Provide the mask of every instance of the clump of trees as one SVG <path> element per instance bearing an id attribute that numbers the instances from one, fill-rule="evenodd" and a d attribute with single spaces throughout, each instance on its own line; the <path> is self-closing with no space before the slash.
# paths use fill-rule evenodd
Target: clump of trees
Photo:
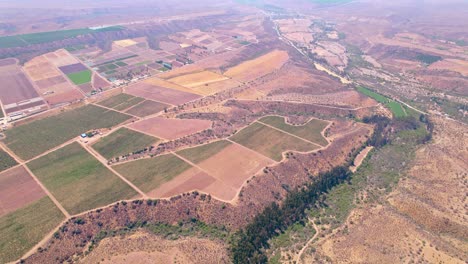
<path id="1" fill-rule="evenodd" d="M 268 260 L 263 249 L 268 248 L 268 240 L 273 237 L 278 235 L 290 226 L 305 217 L 306 210 L 316 203 L 322 193 L 326 192 L 335 186 L 349 179 L 351 173 L 346 165 L 335 168 L 328 172 L 320 174 L 313 182 L 288 193 L 287 197 L 281 205 L 275 202 L 266 207 L 263 212 L 256 216 L 250 224 L 245 229 L 238 232 L 231 243 L 231 250 L 232 258 L 234 263 L 267 263 Z"/>

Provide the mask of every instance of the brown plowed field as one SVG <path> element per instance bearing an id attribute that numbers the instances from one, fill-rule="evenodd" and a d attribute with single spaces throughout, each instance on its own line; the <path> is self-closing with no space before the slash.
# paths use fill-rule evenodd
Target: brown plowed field
<path id="1" fill-rule="evenodd" d="M 43 90 L 47 90 L 50 86 L 52 86 L 66 82 L 66 80 L 63 76 L 60 75 L 56 76 L 39 80 L 35 82 L 39 89 Z"/>
<path id="2" fill-rule="evenodd" d="M 99 76 L 100 75 L 94 74 L 93 79 L 93 85 L 94 89 L 98 89 L 100 88 L 104 89 L 110 87 L 111 85 L 111 84 Z"/>
<path id="3" fill-rule="evenodd" d="M 206 160 L 199 163 L 198 165 L 205 170 L 211 175 L 232 188 L 239 189 L 246 180 L 255 174 L 261 169 L 271 163 L 271 161 L 260 155 L 246 149 L 236 144 L 230 144 L 219 152 Z"/>
<path id="4" fill-rule="evenodd" d="M 144 120 L 135 123 L 129 126 L 131 128 L 140 131 L 144 133 L 153 135 L 159 138 L 171 140 L 187 136 L 206 129 L 211 128 L 212 122 L 207 120 L 185 119 L 170 119 L 158 117 L 148 119 Z"/>
<path id="5" fill-rule="evenodd" d="M 69 86 L 68 82 L 66 85 L 70 88 L 65 90 L 60 93 L 55 93 L 48 96 L 45 96 L 45 99 L 49 105 L 53 106 L 54 105 L 58 105 L 58 104 L 71 102 L 79 100 L 83 98 L 83 95 L 77 90 Z"/>
<path id="6" fill-rule="evenodd" d="M 19 166 L 4 172 L 0 173 L 0 217 L 25 206 L 42 198 L 45 194 L 41 188 L 28 173 L 23 166 Z"/>
<path id="7" fill-rule="evenodd" d="M 141 82 L 134 85 L 126 89 L 126 93 L 139 97 L 150 99 L 156 101 L 174 105 L 177 105 L 189 102 L 199 98 L 201 98 L 201 96 L 192 93 L 184 92 L 176 90 L 153 85 Z"/>
<path id="8" fill-rule="evenodd" d="M 6 104 L 10 104 L 38 97 L 38 94 L 26 76 L 21 70 L 18 66 L 12 64 L 0 67 L 0 99 L 4 105 Z"/>

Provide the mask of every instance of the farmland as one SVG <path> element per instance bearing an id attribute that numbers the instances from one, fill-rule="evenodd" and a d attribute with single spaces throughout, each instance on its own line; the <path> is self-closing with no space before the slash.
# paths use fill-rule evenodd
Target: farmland
<path id="1" fill-rule="evenodd" d="M 203 161 L 209 158 L 218 153 L 229 145 L 231 145 L 232 144 L 228 141 L 223 140 L 212 143 L 203 145 L 198 147 L 185 149 L 178 152 L 178 154 L 189 160 L 194 163 L 198 163 Z"/>
<path id="2" fill-rule="evenodd" d="M 0 172 L 1 172 L 16 165 L 17 163 L 9 154 L 4 151 L 5 150 L 0 149 Z"/>
<path id="3" fill-rule="evenodd" d="M 125 155 L 134 151 L 138 151 L 151 146 L 151 145 L 156 143 L 159 139 L 125 128 L 121 128 L 116 131 L 105 137 L 99 140 L 97 143 L 93 144 L 93 148 L 97 151 L 103 156 L 108 159 Z"/>
<path id="4" fill-rule="evenodd" d="M 257 58 L 242 63 L 227 70 L 224 74 L 226 76 L 232 77 L 232 78 L 244 81 L 248 81 L 253 80 L 266 75 L 282 67 L 286 62 L 289 58 L 287 52 L 283 51 L 276 50 L 271 52 Z"/>
<path id="5" fill-rule="evenodd" d="M 203 130 L 211 128 L 212 122 L 207 120 L 187 119 L 173 119 L 158 117 L 154 117 L 134 123 L 129 126 L 131 128 L 140 131 L 144 133 L 153 135 L 158 138 L 171 140 L 179 138 L 190 135 Z"/>
<path id="6" fill-rule="evenodd" d="M 319 148 L 317 146 L 305 141 L 294 137 L 259 123 L 255 123 L 235 134 L 231 139 L 236 142 L 260 153 L 277 161 L 281 161 L 283 158 L 283 153 L 289 150 L 293 151 L 306 152 Z"/>
<path id="7" fill-rule="evenodd" d="M 49 232 L 59 224 L 64 218 L 64 216 L 48 197 L 43 197 L 37 201 L 7 215 L 0 217 L 0 235 L 2 238 L 0 241 L 0 262 L 4 263 L 17 260 L 44 237 Z"/>
<path id="8" fill-rule="evenodd" d="M 98 103 L 99 105 L 110 108 L 120 111 L 122 111 L 131 107 L 143 101 L 144 101 L 144 99 L 127 94 L 122 93 L 122 94 L 117 95 L 104 100 Z"/>
<path id="9" fill-rule="evenodd" d="M 84 70 L 78 72 L 67 74 L 68 77 L 74 84 L 79 85 L 91 82 L 91 80 L 92 74 L 90 70 Z"/>
<path id="10" fill-rule="evenodd" d="M 106 168 L 87 152 L 76 142 L 40 158 L 30 162 L 27 165 L 40 180 L 70 213 L 74 214 L 78 213 L 123 199 L 127 199 L 135 196 L 136 192 L 129 186 Z"/>
<path id="11" fill-rule="evenodd" d="M 179 158 L 171 154 L 150 158 L 125 163 L 121 165 L 117 165 L 112 167 L 117 171 L 134 184 L 144 192 L 149 192 L 166 182 L 174 178 L 178 175 L 191 168 L 190 165 Z"/>
<path id="12" fill-rule="evenodd" d="M 8 48 L 19 47 L 34 44 L 39 44 L 76 37 L 82 35 L 89 34 L 94 32 L 114 30 L 121 30 L 121 27 L 109 27 L 96 30 L 89 29 L 87 28 L 66 30 L 45 32 L 37 33 L 25 34 L 21 35 L 9 36 L 0 37 L 0 48 Z"/>
<path id="13" fill-rule="evenodd" d="M 186 103 L 193 100 L 201 98 L 201 96 L 197 94 L 182 91 L 174 89 L 157 86 L 150 84 L 141 82 L 126 88 L 126 93 L 139 97 L 148 99 L 163 103 L 168 104 L 176 105 Z"/>
<path id="14" fill-rule="evenodd" d="M 208 71 L 204 71 L 202 72 L 194 73 L 180 76 L 167 80 L 169 81 L 189 88 L 204 85 L 221 81 L 228 79 L 228 78 L 218 74 Z"/>
<path id="15" fill-rule="evenodd" d="M 20 126 L 7 130 L 5 134 L 6 135 L 5 144 L 19 156 L 23 159 L 30 159 L 48 150 L 66 142 L 76 136 L 93 129 L 102 128 L 109 128 L 130 119 L 130 116 L 92 105 L 88 105 L 83 107 L 48 117 Z"/>
<path id="16" fill-rule="evenodd" d="M 162 111 L 168 107 L 170 107 L 168 105 L 161 103 L 149 100 L 145 100 L 145 101 L 127 110 L 126 113 L 140 117 L 144 117 L 155 114 Z"/>
<path id="17" fill-rule="evenodd" d="M 302 138 L 313 142 L 323 146 L 327 146 L 328 142 L 322 135 L 322 131 L 328 126 L 328 122 L 317 119 L 313 119 L 305 124 L 300 126 L 296 125 L 290 125 L 286 123 L 284 117 L 272 116 L 268 116 L 270 117 L 265 117 L 259 120 L 263 123 L 270 125 L 281 130 L 292 134 Z"/>

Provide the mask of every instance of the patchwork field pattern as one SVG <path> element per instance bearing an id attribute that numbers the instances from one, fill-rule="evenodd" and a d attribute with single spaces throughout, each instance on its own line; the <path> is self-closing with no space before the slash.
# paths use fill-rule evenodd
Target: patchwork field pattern
<path id="1" fill-rule="evenodd" d="M 253 123 L 253 124 L 242 130 L 230 138 L 234 141 L 240 144 L 258 152 L 274 160 L 279 161 L 283 159 L 282 153 L 287 151 L 310 152 L 320 147 L 313 144 L 272 128 L 259 123 Z"/>
<path id="2" fill-rule="evenodd" d="M 41 119 L 21 126 L 10 129 L 5 132 L 5 144 L 16 154 L 21 158 L 25 160 L 32 158 L 52 148 L 56 147 L 81 134 L 93 129 L 104 128 L 108 128 L 121 123 L 131 118 L 130 116 L 93 105 L 88 105 L 77 109 Z"/>
<path id="3" fill-rule="evenodd" d="M 126 113 L 140 117 L 144 117 L 158 113 L 169 107 L 169 105 L 149 100 L 147 100 L 143 102 L 134 106 L 126 111 Z"/>
<path id="4" fill-rule="evenodd" d="M 163 183 L 169 181 L 185 171 L 191 169 L 190 165 L 179 158 L 171 154 L 166 154 L 168 155 L 159 156 L 152 158 L 138 160 L 124 163 L 120 165 L 113 166 L 114 169 L 144 192 L 150 192 L 158 187 Z"/>
<path id="5" fill-rule="evenodd" d="M 201 190 L 208 192 L 221 199 L 228 200 L 234 199 L 237 192 L 241 187 L 245 181 L 254 175 L 260 170 L 269 164 L 275 162 L 261 155 L 239 145 L 228 142 L 223 140 L 205 145 L 181 151 L 178 154 L 198 165 L 205 173 L 217 180 Z"/>
<path id="6" fill-rule="evenodd" d="M 128 154 L 134 151 L 138 151 L 157 143 L 158 139 L 123 127 L 114 132 L 107 136 L 101 139 L 92 146 L 96 151 L 107 159 L 117 157 Z"/>
<path id="7" fill-rule="evenodd" d="M 114 109 L 120 111 L 126 110 L 127 109 L 143 101 L 144 101 L 144 99 L 127 94 L 122 93 L 122 94 L 117 95 L 104 100 L 98 103 L 99 105 Z"/>
<path id="8" fill-rule="evenodd" d="M 69 213 L 75 214 L 120 200 L 134 197 L 137 193 L 129 186 L 105 167 L 77 143 L 73 143 L 69 145 L 31 162 L 27 164 L 28 166 L 39 179 L 57 199 Z"/>
<path id="9" fill-rule="evenodd" d="M 262 118 L 258 121 L 272 126 L 286 132 L 323 146 L 326 146 L 329 142 L 323 137 L 322 132 L 327 126 L 329 123 L 325 121 L 317 119 L 313 119 L 308 122 L 304 125 L 300 126 L 292 125 L 286 123 L 285 118 L 277 116 L 270 116 Z"/>
<path id="10" fill-rule="evenodd" d="M 157 117 L 146 119 L 129 125 L 129 127 L 138 131 L 155 136 L 162 139 L 172 140 L 193 134 L 200 131 L 211 128 L 212 122 L 207 120 L 187 119 L 173 119 Z"/>
<path id="11" fill-rule="evenodd" d="M 59 224 L 65 217 L 61 212 L 47 196 L 46 196 L 24 207 L 4 216 L 0 217 L 0 237 L 2 238 L 0 242 L 0 262 L 5 263 L 17 260 L 37 243 L 49 232 Z"/>
<path id="12" fill-rule="evenodd" d="M 1 217 L 7 214 L 34 202 L 38 200 L 46 195 L 40 187 L 22 165 L 10 170 L 0 173 L 0 217 Z"/>

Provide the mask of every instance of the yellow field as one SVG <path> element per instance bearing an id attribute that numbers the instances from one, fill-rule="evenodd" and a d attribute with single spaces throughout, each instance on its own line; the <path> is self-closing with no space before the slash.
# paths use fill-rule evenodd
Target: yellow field
<path id="1" fill-rule="evenodd" d="M 126 47 L 131 46 L 136 44 L 138 43 L 131 39 L 126 39 L 122 40 L 114 41 L 115 44 L 121 47 Z"/>
<path id="2" fill-rule="evenodd" d="M 189 88 L 218 82 L 230 79 L 222 75 L 209 71 L 204 71 L 200 72 L 194 73 L 184 75 L 167 80 L 169 81 Z"/>
<path id="3" fill-rule="evenodd" d="M 183 43 L 179 45 L 181 46 L 179 47 L 184 48 L 190 47 L 193 45 L 189 44 Z"/>
<path id="4" fill-rule="evenodd" d="M 226 76 L 232 77 L 236 79 L 245 80 L 253 80 L 266 75 L 282 67 L 286 63 L 289 58 L 288 53 L 285 51 L 276 50 L 257 58 L 253 60 L 247 61 L 240 64 L 231 68 L 223 74 Z"/>
<path id="5" fill-rule="evenodd" d="M 221 81 L 207 84 L 194 87 L 191 87 L 191 89 L 198 93 L 205 95 L 209 95 L 223 91 L 229 89 L 237 87 L 241 85 L 238 81 L 231 79 L 228 79 Z"/>
<path id="6" fill-rule="evenodd" d="M 177 90 L 185 92 L 198 94 L 203 95 L 193 90 L 177 84 L 170 82 L 164 80 L 156 77 L 152 77 L 144 81 L 144 83 L 150 84 L 156 86 Z"/>

